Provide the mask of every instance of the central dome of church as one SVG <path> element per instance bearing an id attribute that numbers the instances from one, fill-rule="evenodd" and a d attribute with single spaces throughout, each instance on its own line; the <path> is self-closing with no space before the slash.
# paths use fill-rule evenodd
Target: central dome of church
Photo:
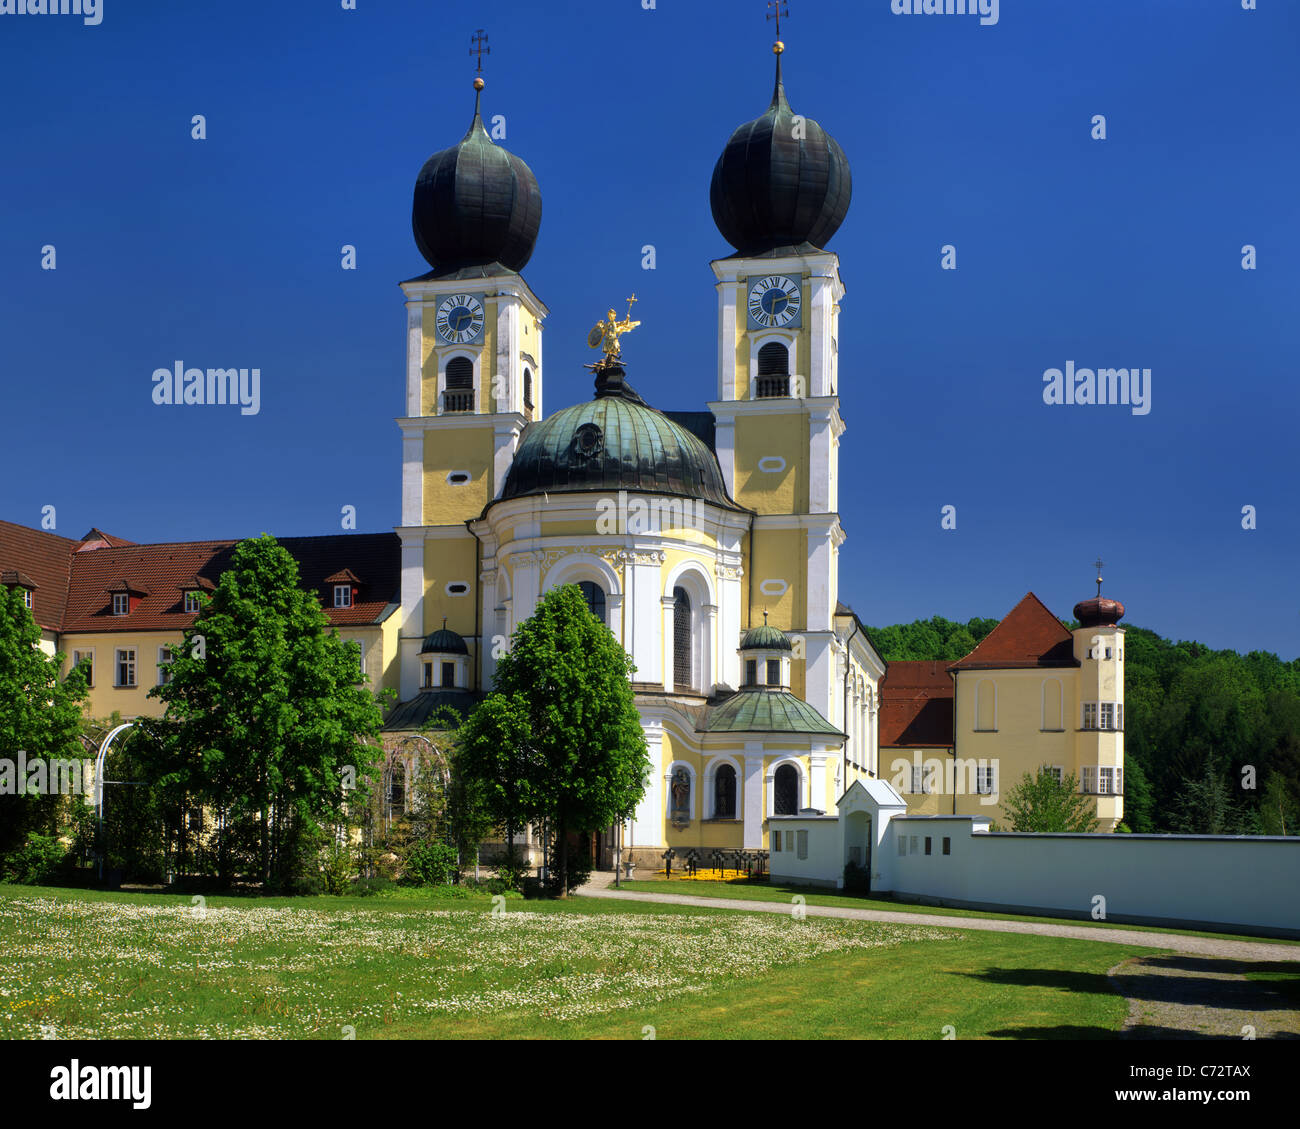
<path id="1" fill-rule="evenodd" d="M 635 491 L 700 499 L 731 509 L 738 508 L 727 492 L 715 454 L 696 434 L 646 403 L 622 381 L 622 368 L 599 375 L 594 400 L 569 407 L 526 429 L 502 489 L 501 499 L 546 493 Z"/>
<path id="2" fill-rule="evenodd" d="M 853 188 L 849 162 L 837 142 L 814 119 L 795 116 L 787 100 L 781 75 L 780 48 L 778 44 L 775 88 L 770 106 L 762 116 L 735 129 L 715 167 L 710 188 L 710 202 L 715 223 L 723 237 L 743 256 L 756 256 L 775 251 L 822 250 L 847 216 Z"/>

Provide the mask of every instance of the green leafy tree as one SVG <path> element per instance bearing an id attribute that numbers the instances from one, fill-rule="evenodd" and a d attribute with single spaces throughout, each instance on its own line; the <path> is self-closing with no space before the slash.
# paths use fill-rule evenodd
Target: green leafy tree
<path id="1" fill-rule="evenodd" d="M 75 670 L 62 680 L 58 676 L 65 657 L 60 653 L 49 657 L 40 649 L 41 631 L 25 604 L 22 589 L 16 587 L 0 587 L 0 757 L 12 763 L 15 792 L 0 795 L 0 854 L 25 847 L 29 832 L 57 833 L 67 797 L 46 795 L 16 794 L 18 754 L 24 752 L 29 763 L 37 759 L 84 761 L 86 753 L 80 740 L 81 704 L 87 693 L 84 672 Z"/>
<path id="2" fill-rule="evenodd" d="M 345 643 L 330 627 L 315 595 L 300 588 L 297 561 L 271 537 L 266 535 L 239 543 L 219 583 L 173 656 L 170 682 L 149 692 L 165 704 L 165 717 L 148 727 L 146 745 L 154 781 L 162 788 L 212 806 L 222 827 L 217 872 L 224 883 L 232 880 L 232 852 L 239 842 L 255 843 L 257 869 L 264 886 L 283 888 L 306 871 L 313 871 L 328 828 L 342 823 L 344 805 L 366 797 L 368 779 L 380 752 L 376 743 L 382 720 L 380 705 L 364 686 L 356 643 Z M 345 769 L 355 782 L 356 792 L 344 794 Z"/>
<path id="3" fill-rule="evenodd" d="M 1126 755 L 1124 769 L 1124 821 L 1133 833 L 1155 833 L 1154 806 L 1153 793 L 1142 761 L 1138 756 Z"/>
<path id="4" fill-rule="evenodd" d="M 548 592 L 532 617 L 517 628 L 510 651 L 498 663 L 495 692 L 476 708 L 461 733 L 461 768 L 483 784 L 485 802 L 503 824 L 518 826 L 525 821 L 544 822 L 554 839 L 557 895 L 565 898 L 570 887 L 568 833 L 589 833 L 631 816 L 643 793 L 651 766 L 629 679 L 635 665 L 607 628 L 592 615 L 576 585 L 564 585 Z"/>
<path id="5" fill-rule="evenodd" d="M 1076 793 L 1077 781 L 1072 774 L 1060 781 L 1046 768 L 1040 768 L 1035 778 L 1028 773 L 1007 793 L 1002 806 L 1014 832 L 1095 832 L 1099 826 L 1093 802 L 1086 796 Z"/>

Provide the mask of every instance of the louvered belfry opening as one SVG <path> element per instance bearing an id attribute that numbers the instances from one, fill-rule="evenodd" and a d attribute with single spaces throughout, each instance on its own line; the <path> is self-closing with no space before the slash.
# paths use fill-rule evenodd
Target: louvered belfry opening
<path id="1" fill-rule="evenodd" d="M 758 377 L 757 398 L 766 398 L 787 397 L 789 393 L 789 355 L 786 346 L 777 342 L 768 342 L 759 350 L 758 361 Z"/>
<path id="2" fill-rule="evenodd" d="M 674 687 L 679 692 L 691 692 L 694 688 L 693 684 L 692 659 L 691 605 L 689 595 L 683 587 L 674 587 L 674 622 L 673 653 Z"/>
<path id="3" fill-rule="evenodd" d="M 446 368 L 446 390 L 444 394 L 444 411 L 449 412 L 473 412 L 473 363 L 469 358 L 457 357 L 449 361 Z"/>

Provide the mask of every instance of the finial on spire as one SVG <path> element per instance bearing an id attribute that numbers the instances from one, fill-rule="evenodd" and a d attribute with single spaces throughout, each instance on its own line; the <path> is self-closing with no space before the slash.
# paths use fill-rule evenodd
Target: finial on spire
<path id="1" fill-rule="evenodd" d="M 768 622 L 768 610 L 765 608 L 763 612 L 764 620 L 764 625 L 766 626 Z"/>
<path id="2" fill-rule="evenodd" d="M 1098 559 L 1093 563 L 1098 572 L 1096 581 L 1097 587 L 1097 595 L 1100 597 L 1103 580 L 1101 571 L 1104 566 L 1103 560 L 1098 555 Z"/>
<path id="3" fill-rule="evenodd" d="M 604 359 L 588 367 L 598 372 L 618 365 L 621 352 L 619 338 L 642 323 L 631 319 L 632 306 L 637 300 L 634 293 L 628 300 L 628 309 L 626 317 L 620 321 L 617 317 L 615 310 L 609 309 L 607 320 L 597 323 L 588 334 L 588 345 L 592 348 L 603 348 Z"/>
<path id="4" fill-rule="evenodd" d="M 445 615 L 443 618 L 443 622 L 442 626 L 444 631 L 446 628 L 447 622 L 447 618 Z"/>
<path id="5" fill-rule="evenodd" d="M 490 48 L 486 46 L 488 37 L 483 29 L 477 29 L 471 37 L 470 55 L 476 56 L 476 72 L 473 84 L 476 94 L 475 115 L 479 115 L 479 104 L 481 93 L 485 86 L 485 81 L 482 77 L 482 58 L 484 54 L 490 54 Z"/>
<path id="6" fill-rule="evenodd" d="M 776 42 L 773 49 L 778 56 L 785 48 L 780 38 L 780 21 L 782 16 L 789 17 L 788 5 L 787 0 L 767 0 L 766 6 L 769 10 L 766 14 L 766 20 L 775 20 L 776 28 Z"/>

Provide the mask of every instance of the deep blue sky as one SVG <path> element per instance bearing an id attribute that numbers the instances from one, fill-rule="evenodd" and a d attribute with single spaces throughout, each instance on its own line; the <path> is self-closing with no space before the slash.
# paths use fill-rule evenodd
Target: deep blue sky
<path id="1" fill-rule="evenodd" d="M 398 282 L 426 270 L 409 233 L 411 190 L 422 162 L 463 135 L 472 111 L 470 32 L 487 27 L 485 112 L 507 116 L 507 145 L 532 165 L 546 201 L 539 243 L 524 276 L 550 307 L 545 360 L 547 412 L 588 397 L 586 329 L 633 290 L 644 325 L 625 345 L 631 380 L 658 407 L 697 410 L 716 393 L 716 305 L 709 260 L 730 253 L 711 221 L 707 192 L 713 163 L 733 128 L 766 109 L 773 62 L 762 0 L 523 2 L 393 0 L 189 3 L 106 0 L 100 27 L 70 17 L 0 16 L 0 341 L 6 425 L 0 451 L 0 517 L 37 526 L 42 505 L 57 505 L 58 532 L 77 537 L 92 525 L 138 541 L 335 532 L 343 504 L 355 504 L 363 532 L 398 523 L 405 320 Z M 837 137 L 854 167 L 853 207 L 833 241 L 848 288 L 841 321 L 843 595 L 868 623 L 1004 614 L 1030 588 L 1062 617 L 1093 590 L 1091 560 L 1106 558 L 1107 592 L 1128 604 L 1130 622 L 1219 646 L 1300 654 L 1296 448 L 1300 312 L 1300 3 L 1266 0 L 1249 13 L 1235 0 L 1003 0 L 996 27 L 962 16 L 893 16 L 888 0 L 791 0 L 784 74 L 791 103 Z M 154 406 L 150 373 L 175 361 L 262 369 L 262 412 Z M 1153 410 L 1043 405 L 1042 372 L 1066 364 L 1152 368 Z M 342 244 L 357 245 L 360 270 L 339 270 Z M 942 244 L 957 245 L 958 271 L 938 269 Z M 1258 245 L 1259 270 L 1240 270 L 1242 244 Z M 208 141 L 189 139 L 194 113 L 207 115 Z M 39 269 L 44 243 L 57 246 L 58 271 Z M 1108 140 L 1089 138 L 1094 113 L 1108 116 Z M 939 529 L 944 504 L 958 507 L 957 532 Z M 639 269 L 644 243 L 657 246 L 658 270 Z M 1245 504 L 1257 506 L 1258 530 L 1240 528 Z"/>

